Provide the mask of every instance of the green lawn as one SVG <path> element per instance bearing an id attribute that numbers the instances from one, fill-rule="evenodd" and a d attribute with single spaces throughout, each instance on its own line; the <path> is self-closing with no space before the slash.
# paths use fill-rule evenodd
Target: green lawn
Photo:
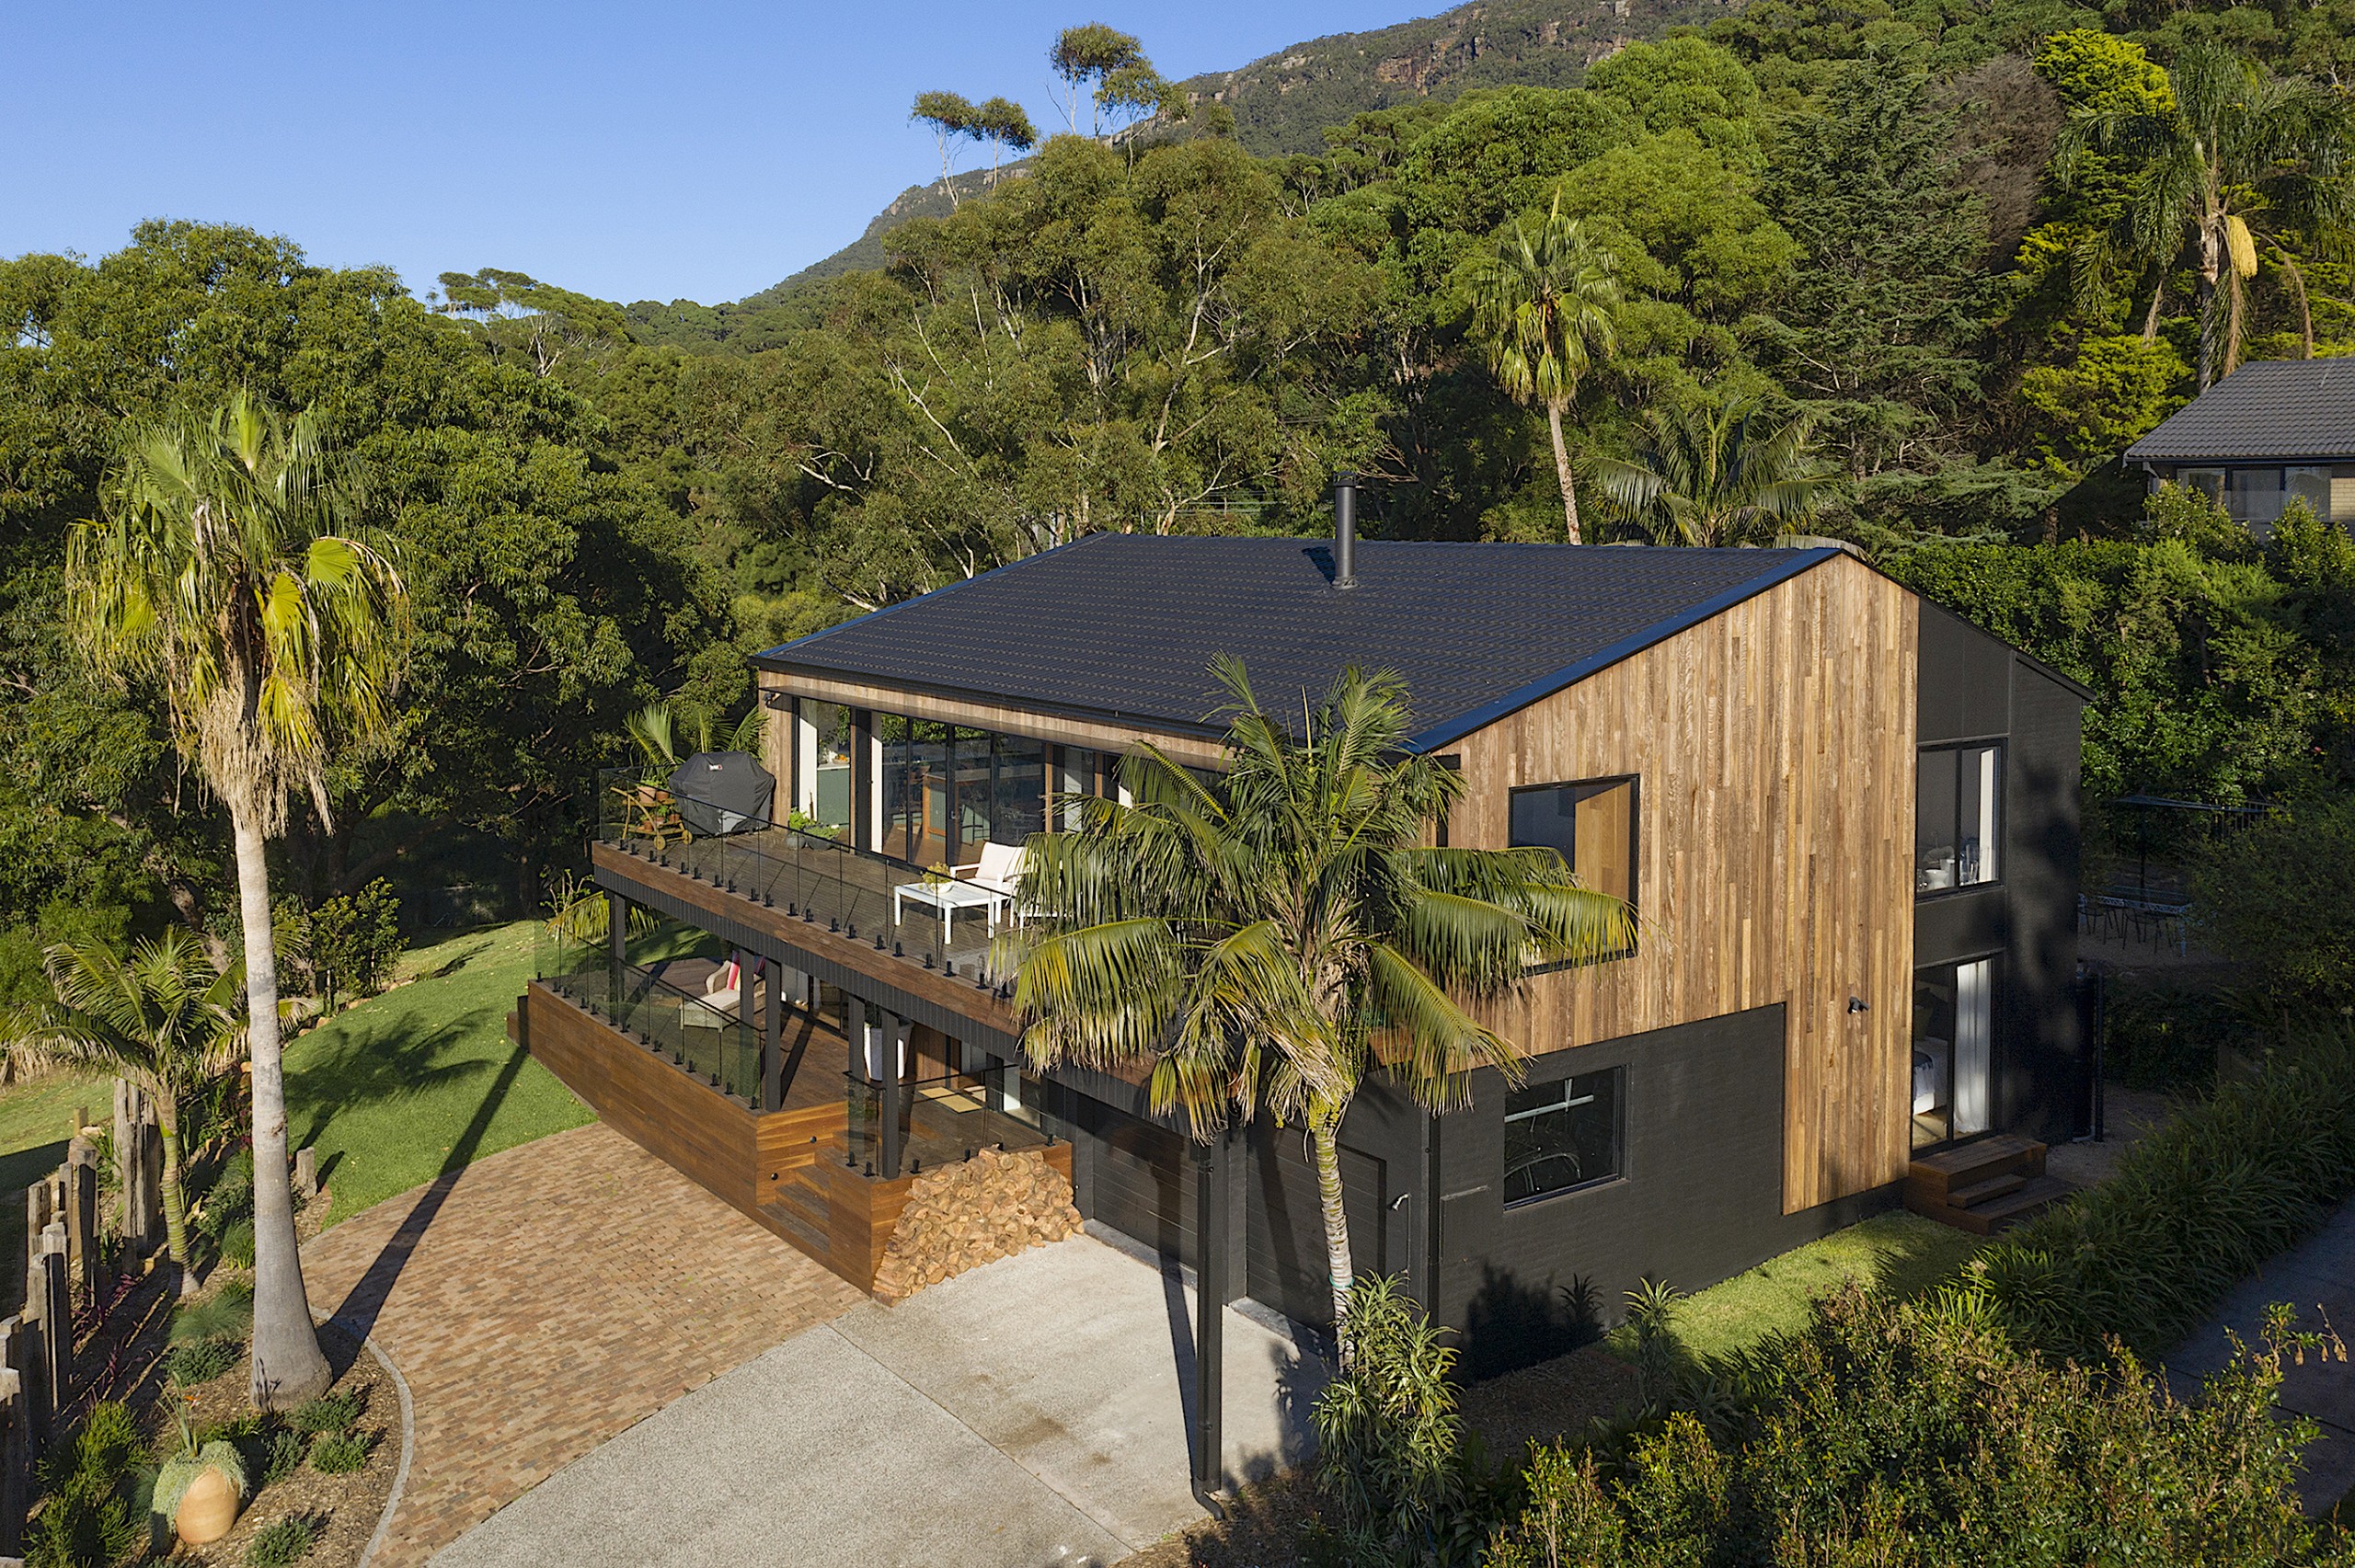
<path id="1" fill-rule="evenodd" d="M 1698 1293 L 1680 1304 L 1673 1320 L 1673 1331 L 1686 1351 L 1696 1356 L 1719 1356 L 1745 1349 L 1775 1333 L 1795 1330 L 1804 1325 L 1809 1299 L 1853 1277 L 1875 1289 L 1902 1296 L 1921 1294 L 1951 1276 L 1982 1243 L 1981 1238 L 1901 1210 L 1873 1218 L 1786 1253 Z M 1624 1327 L 1610 1337 L 1610 1348 L 1625 1352 L 1629 1338 Z"/>
<path id="2" fill-rule="evenodd" d="M 292 1145 L 317 1149 L 321 1178 L 332 1190 L 331 1223 L 488 1154 L 594 1119 L 551 1074 L 507 1038 L 504 1020 L 532 976 L 534 921 L 450 936 L 408 956 L 402 971 L 419 978 L 338 1014 L 288 1047 L 287 1082 Z"/>

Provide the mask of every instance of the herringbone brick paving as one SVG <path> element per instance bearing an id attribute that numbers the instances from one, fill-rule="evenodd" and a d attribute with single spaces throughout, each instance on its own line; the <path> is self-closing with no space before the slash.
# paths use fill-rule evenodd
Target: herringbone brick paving
<path id="1" fill-rule="evenodd" d="M 413 1466 L 376 1568 L 420 1568 L 436 1551 L 569 1462 L 689 1391 L 865 1299 L 859 1292 L 610 1128 L 592 1124 L 501 1152 L 368 1210 L 315 1238 L 302 1252 L 312 1306 L 375 1338 L 408 1380 L 415 1413 Z"/>

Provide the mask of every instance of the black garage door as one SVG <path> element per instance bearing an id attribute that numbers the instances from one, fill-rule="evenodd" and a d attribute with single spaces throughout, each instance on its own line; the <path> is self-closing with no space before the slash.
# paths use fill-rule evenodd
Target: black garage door
<path id="1" fill-rule="evenodd" d="M 1299 1322 L 1324 1326 L 1332 1321 L 1329 1270 L 1315 1172 L 1302 1128 L 1276 1129 L 1262 1119 L 1254 1128 L 1246 1231 L 1251 1296 Z M 1385 1272 L 1391 1267 L 1385 1242 L 1390 1199 L 1384 1162 L 1342 1144 L 1338 1151 L 1353 1271 L 1360 1275 Z"/>
<path id="2" fill-rule="evenodd" d="M 1092 1142 L 1093 1176 L 1090 1217 L 1149 1246 L 1165 1257 L 1176 1257 L 1190 1266 L 1197 1262 L 1195 1220 L 1197 1174 L 1184 1137 L 1173 1130 L 1124 1115 L 1090 1099 L 1075 1096 L 1078 1131 Z"/>

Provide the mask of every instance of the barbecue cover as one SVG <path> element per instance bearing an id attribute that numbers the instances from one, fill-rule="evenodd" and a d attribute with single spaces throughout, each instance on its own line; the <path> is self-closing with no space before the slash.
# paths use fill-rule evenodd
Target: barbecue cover
<path id="1" fill-rule="evenodd" d="M 697 752 L 679 766 L 671 776 L 670 786 L 680 818 L 694 831 L 706 835 L 725 835 L 767 823 L 775 780 L 753 756 L 742 751 Z"/>

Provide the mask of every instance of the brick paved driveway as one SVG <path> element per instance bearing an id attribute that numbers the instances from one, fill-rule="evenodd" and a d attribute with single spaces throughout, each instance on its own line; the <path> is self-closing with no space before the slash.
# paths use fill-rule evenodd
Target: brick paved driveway
<path id="1" fill-rule="evenodd" d="M 504 1151 L 347 1220 L 312 1241 L 302 1253 L 313 1308 L 375 1337 L 408 1379 L 415 1406 L 413 1468 L 377 1568 L 411 1568 L 557 1470 L 688 1391 L 865 1299 L 857 1291 L 604 1126 L 592 1124 Z"/>

